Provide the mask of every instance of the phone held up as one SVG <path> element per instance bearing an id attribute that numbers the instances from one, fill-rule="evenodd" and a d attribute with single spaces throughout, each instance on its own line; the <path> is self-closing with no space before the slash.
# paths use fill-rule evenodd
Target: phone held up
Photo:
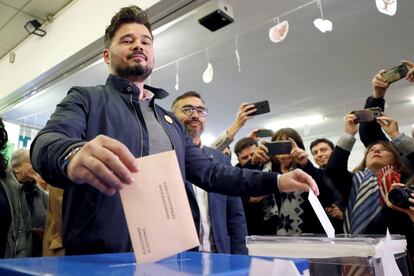
<path id="1" fill-rule="evenodd" d="M 407 74 L 409 70 L 406 64 L 402 64 L 398 66 L 396 66 L 390 69 L 383 73 L 382 72 L 383 77 L 387 80 L 387 82 L 391 84 L 392 83 L 406 77 Z"/>
<path id="2" fill-rule="evenodd" d="M 352 111 L 351 114 L 355 114 L 356 118 L 354 121 L 355 121 L 355 123 L 367 122 L 371 122 L 375 120 L 376 120 L 377 117 L 381 116 L 381 109 L 377 107 L 372 108 L 367 109 Z"/>
<path id="3" fill-rule="evenodd" d="M 292 145 L 290 141 L 286 140 L 281 140 L 279 141 L 275 141 L 267 143 L 264 145 L 267 147 L 268 151 L 268 153 L 267 153 L 269 157 L 277 155 L 286 154 L 290 154 L 290 153 L 292 149 Z"/>
<path id="4" fill-rule="evenodd" d="M 270 108 L 269 103 L 266 99 L 265 101 L 255 102 L 257 103 L 251 103 L 251 105 L 255 105 L 255 109 L 256 107 L 257 111 L 250 115 L 253 116 L 261 114 L 268 113 L 270 112 Z"/>
<path id="5" fill-rule="evenodd" d="M 268 129 L 258 129 L 260 130 L 256 131 L 256 136 L 260 138 L 271 137 L 272 137 L 274 133 L 273 132 L 272 130 Z"/>

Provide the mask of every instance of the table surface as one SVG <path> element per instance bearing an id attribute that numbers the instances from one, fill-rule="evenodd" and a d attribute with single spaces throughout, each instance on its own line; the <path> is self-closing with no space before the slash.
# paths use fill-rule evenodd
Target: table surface
<path id="1" fill-rule="evenodd" d="M 91 255 L 76 256 L 54 257 L 7 259 L 0 260 L 0 275 L 104 275 L 174 275 L 248 275 L 249 271 L 251 257 L 242 255 L 218 254 L 194 252 L 184 252 L 151 264 L 136 265 L 135 259 L 133 253 L 123 253 Z M 304 260 L 294 260 L 295 264 L 300 272 L 307 268 L 307 262 Z"/>

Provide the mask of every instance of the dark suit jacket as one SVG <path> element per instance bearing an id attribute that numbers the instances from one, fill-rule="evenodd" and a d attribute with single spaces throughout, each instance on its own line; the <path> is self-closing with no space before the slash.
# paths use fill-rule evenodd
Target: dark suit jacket
<path id="1" fill-rule="evenodd" d="M 247 229 L 242 202 L 240 197 L 235 197 L 209 192 L 208 195 L 209 213 L 210 217 L 212 234 L 215 247 L 218 253 L 247 254 L 247 249 L 245 245 L 245 238 L 247 235 Z M 200 217 L 199 210 L 193 188 L 191 183 L 186 180 L 186 189 L 197 230 L 199 233 Z M 222 153 L 212 148 L 204 146 L 202 149 L 204 153 L 217 162 L 218 162 L 231 166 L 229 158 Z"/>

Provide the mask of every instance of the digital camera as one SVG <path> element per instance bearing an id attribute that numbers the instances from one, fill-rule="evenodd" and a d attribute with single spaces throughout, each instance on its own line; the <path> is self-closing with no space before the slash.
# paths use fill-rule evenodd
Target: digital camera
<path id="1" fill-rule="evenodd" d="M 403 188 L 399 188 L 393 189 L 389 192 L 388 197 L 389 201 L 394 205 L 398 207 L 404 208 L 406 209 L 410 207 L 410 206 L 414 206 L 414 204 L 409 201 L 409 200 L 411 193 L 414 193 L 414 185 L 410 185 L 410 186 Z"/>

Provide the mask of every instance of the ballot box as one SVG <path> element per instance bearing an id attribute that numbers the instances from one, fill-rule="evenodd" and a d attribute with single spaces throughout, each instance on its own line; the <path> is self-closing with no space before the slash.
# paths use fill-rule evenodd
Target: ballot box
<path id="1" fill-rule="evenodd" d="M 310 275 L 374 275 L 379 276 L 384 275 L 384 271 L 382 263 L 382 258 L 384 250 L 385 236 L 363 236 L 339 235 L 334 238 L 330 238 L 314 235 L 302 235 L 300 236 L 250 236 L 246 237 L 246 243 L 250 256 L 261 256 L 283 258 L 302 258 L 308 260 Z M 408 264 L 407 266 L 406 240 L 404 236 L 396 235 L 392 235 L 387 247 L 393 254 L 402 275 L 409 275 Z"/>

